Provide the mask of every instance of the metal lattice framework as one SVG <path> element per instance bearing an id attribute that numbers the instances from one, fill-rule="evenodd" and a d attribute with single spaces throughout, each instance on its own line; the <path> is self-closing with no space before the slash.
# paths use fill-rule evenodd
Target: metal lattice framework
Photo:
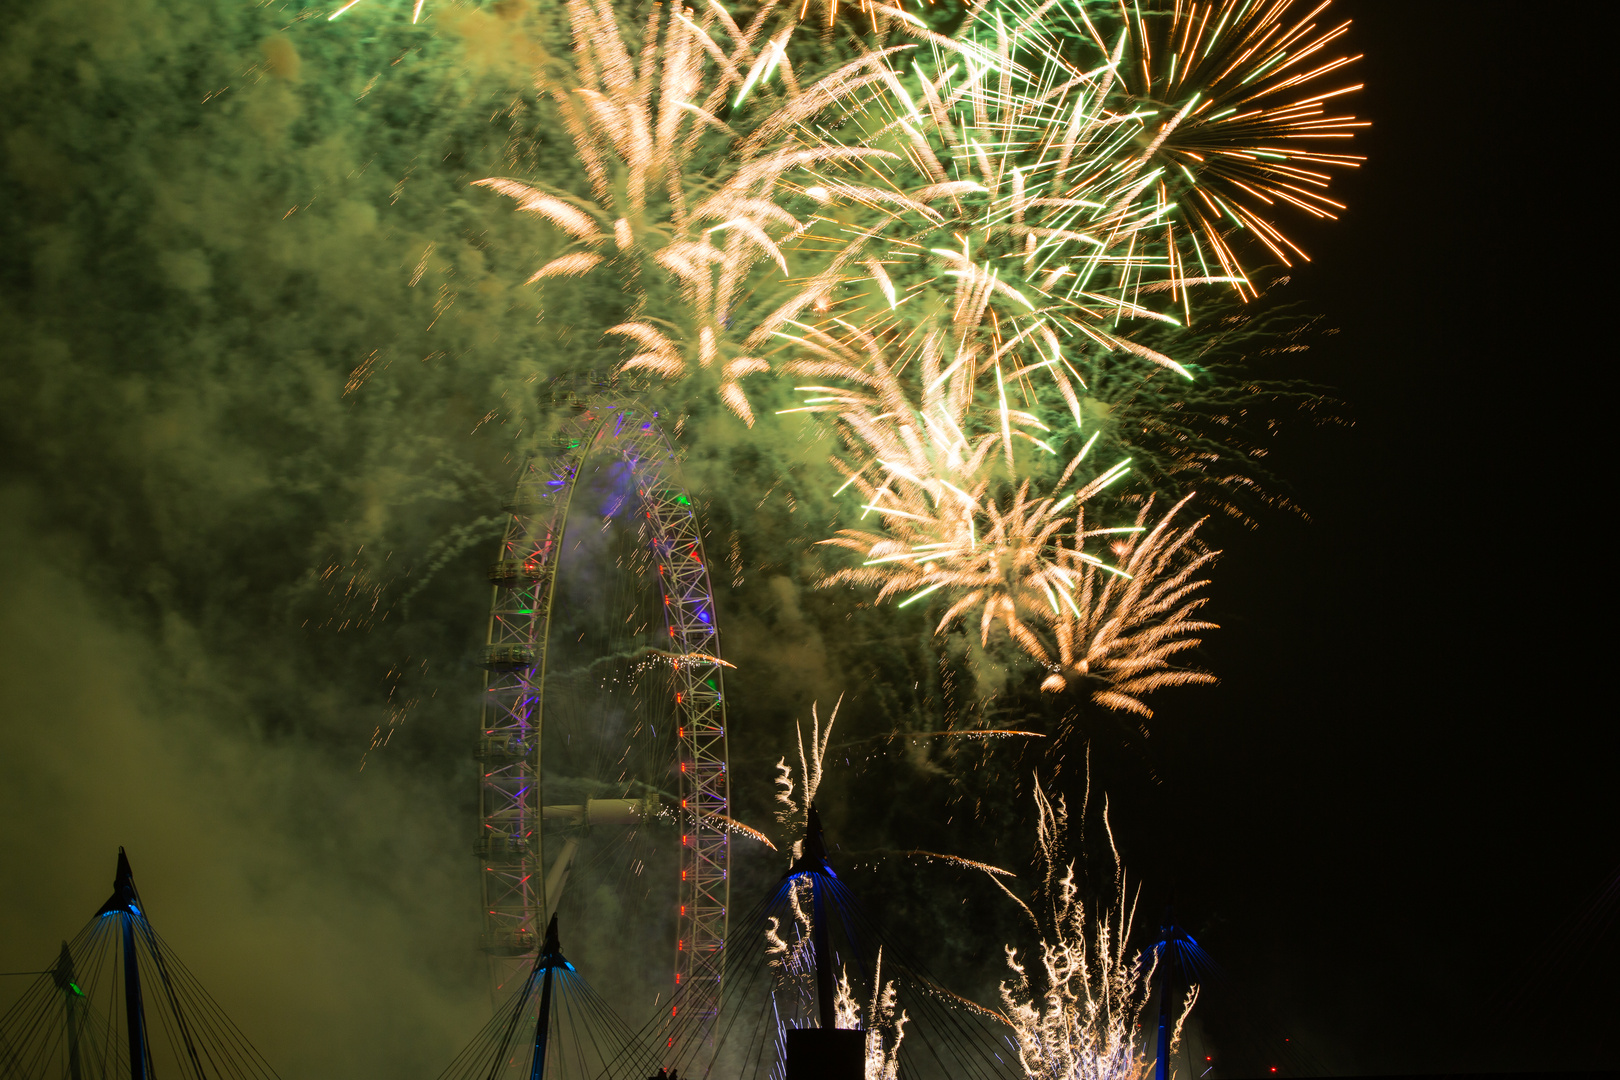
<path id="1" fill-rule="evenodd" d="M 580 470 L 593 455 L 613 455 L 628 464 L 646 522 L 669 638 L 679 763 L 680 882 L 670 895 L 679 906 L 674 971 L 681 1019 L 712 1018 L 719 1008 L 729 894 L 727 734 L 718 636 L 712 590 L 696 514 L 678 476 L 675 453 L 648 410 L 599 399 L 573 403 L 575 415 L 555 438 L 553 453 L 529 462 L 519 479 L 499 560 L 489 570 L 494 592 L 484 661 L 488 670 L 482 704 L 479 854 L 486 914 L 485 952 L 508 961 L 496 979 L 528 970 L 556 897 L 548 897 L 541 829 L 545 814 L 541 760 L 548 631 L 565 526 Z"/>

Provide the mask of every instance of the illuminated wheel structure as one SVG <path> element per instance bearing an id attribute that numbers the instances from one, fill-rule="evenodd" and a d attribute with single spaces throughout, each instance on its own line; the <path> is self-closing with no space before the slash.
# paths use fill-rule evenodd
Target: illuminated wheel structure
<path id="1" fill-rule="evenodd" d="M 499 558 L 488 570 L 494 591 L 487 639 L 480 744 L 480 855 L 485 927 L 483 941 L 497 988 L 513 986 L 527 973 L 552 912 L 576 946 L 569 953 L 610 1001 L 635 1022 L 638 1003 L 679 1017 L 683 1031 L 709 1030 L 719 1007 L 729 896 L 727 733 L 717 621 L 698 520 L 678 474 L 676 457 L 650 409 L 604 396 L 580 400 L 568 395 L 570 415 L 547 453 L 527 463 L 517 486 Z"/>

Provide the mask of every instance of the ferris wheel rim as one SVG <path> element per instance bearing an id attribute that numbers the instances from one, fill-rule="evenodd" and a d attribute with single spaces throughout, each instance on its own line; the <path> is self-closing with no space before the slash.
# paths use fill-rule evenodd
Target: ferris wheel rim
<path id="1" fill-rule="evenodd" d="M 486 660 L 480 807 L 485 952 L 518 964 L 532 957 L 548 902 L 542 820 L 544 782 L 539 762 L 546 719 L 544 691 L 558 569 L 570 507 L 583 468 L 603 452 L 627 462 L 648 523 L 671 648 L 679 767 L 681 840 L 674 977 L 683 1013 L 717 1014 L 729 903 L 728 744 L 718 620 L 701 530 L 674 451 L 652 411 L 606 395 L 572 404 L 578 412 L 556 437 L 556 454 L 526 463 L 508 510 L 511 514 L 499 561 L 490 571 L 493 588 Z M 498 739 L 508 731 L 506 747 L 523 751 L 504 760 Z M 503 843 L 504 864 L 490 854 Z M 491 824 L 497 817 L 508 826 L 505 832 Z"/>

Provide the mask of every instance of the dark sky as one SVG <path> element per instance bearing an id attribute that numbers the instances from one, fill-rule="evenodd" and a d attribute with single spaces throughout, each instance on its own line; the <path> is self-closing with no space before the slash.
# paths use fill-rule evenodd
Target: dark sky
<path id="1" fill-rule="evenodd" d="M 0 970 L 29 969 L 103 900 L 120 842 L 178 951 L 286 1076 L 430 1076 L 482 1019 L 467 831 L 469 699 L 483 547 L 469 547 L 426 587 L 420 570 L 498 501 L 512 441 L 482 416 L 530 394 L 532 304 L 511 288 L 545 244 L 493 201 L 467 198 L 465 179 L 497 171 L 484 120 L 523 62 L 495 20 L 456 16 L 405 61 L 408 30 L 309 21 L 287 30 L 285 8 L 53 0 L 19 21 L 0 53 L 6 151 L 0 502 Z M 1556 23 L 1521 6 L 1341 2 L 1363 61 L 1366 168 L 1343 183 L 1344 220 L 1299 231 L 1317 261 L 1295 273 L 1286 298 L 1341 331 L 1313 347 L 1305 373 L 1346 399 L 1350 427 L 1286 430 L 1272 457 L 1311 522 L 1273 513 L 1253 532 L 1226 527 L 1203 656 L 1222 685 L 1160 695 L 1150 740 L 1096 738 L 1092 760 L 1149 926 L 1172 894 L 1178 915 L 1228 973 L 1200 1004 L 1208 1041 L 1231 1074 L 1599 1068 L 1615 1006 L 1616 936 L 1577 932 L 1620 865 L 1610 716 L 1596 697 L 1608 600 L 1598 411 L 1607 279 L 1591 266 L 1611 242 L 1578 42 L 1599 29 L 1565 6 Z M 768 805 L 768 765 L 789 748 L 790 720 L 846 688 L 813 620 L 815 600 L 778 567 L 722 613 L 749 672 L 733 684 L 762 737 L 733 754 L 756 771 L 755 811 Z M 829 781 L 846 841 L 900 848 L 928 843 L 854 771 Z M 846 730 L 870 736 L 884 718 L 855 687 Z M 560 367 L 602 360 L 572 338 L 546 344 Z M 424 587 L 390 622 L 367 615 L 372 595 L 398 596 Z M 999 928 L 957 930 L 999 970 Z M 367 397 L 343 385 L 368 354 L 378 357 Z M 980 830 L 943 834 L 964 853 L 987 850 Z M 388 752 L 365 753 L 373 728 L 399 731 Z M 490 232 L 523 242 L 475 249 L 460 239 Z"/>
<path id="2" fill-rule="evenodd" d="M 1601 696 L 1608 581 L 1589 536 L 1603 531 L 1598 369 L 1612 353 L 1603 324 L 1610 276 L 1591 253 L 1613 240 L 1607 215 L 1553 210 L 1568 201 L 1551 162 L 1583 137 L 1551 99 L 1570 100 L 1587 73 L 1569 40 L 1596 28 L 1565 8 L 1554 48 L 1522 6 L 1348 3 L 1367 88 L 1355 108 L 1376 123 L 1361 145 L 1372 161 L 1340 190 L 1351 207 L 1343 221 L 1309 234 L 1316 262 L 1295 277 L 1296 298 L 1342 331 L 1317 350 L 1322 378 L 1347 398 L 1354 425 L 1283 440 L 1277 456 L 1314 522 L 1278 521 L 1226 544 L 1209 655 L 1224 684 L 1209 694 L 1185 695 L 1154 729 L 1166 767 L 1158 805 L 1186 921 L 1212 920 L 1202 942 L 1268 1002 L 1279 1031 L 1337 1073 L 1612 1067 L 1603 1020 L 1616 1006 L 1612 891 L 1607 936 L 1574 931 L 1620 868 L 1611 705 Z"/>

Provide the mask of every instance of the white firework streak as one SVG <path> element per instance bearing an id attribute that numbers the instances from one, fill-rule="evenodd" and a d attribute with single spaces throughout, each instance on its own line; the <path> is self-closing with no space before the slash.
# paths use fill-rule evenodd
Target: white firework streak
<path id="1" fill-rule="evenodd" d="M 864 1080 L 897 1080 L 899 1050 L 904 1037 L 904 1026 L 910 1019 L 908 1014 L 898 1006 L 898 991 L 893 979 L 885 984 L 882 979 L 882 950 L 880 946 L 873 976 L 874 995 L 863 1014 L 848 978 L 847 967 L 842 973 L 836 987 L 835 1008 L 836 1027 L 845 1030 L 863 1030 L 865 1034 Z"/>
<path id="2" fill-rule="evenodd" d="M 1005 952 L 1014 977 L 1000 986 L 1004 1012 L 1014 1031 L 1021 1067 L 1030 1080 L 1143 1080 L 1154 1065 L 1149 1052 L 1138 1040 L 1141 1017 L 1148 1001 L 1157 959 L 1127 951 L 1135 911 L 1115 847 L 1115 910 L 1089 914 L 1078 895 L 1073 862 L 1066 859 L 1067 814 L 1061 797 L 1055 806 L 1036 782 L 1038 858 L 1044 872 L 1038 912 L 1019 902 L 1043 937 L 1036 958 L 1024 962 L 1011 946 Z M 1191 988 L 1174 1029 L 1174 1046 L 1196 997 L 1197 987 Z M 1039 964 L 1039 978 L 1031 981 L 1028 963 Z"/>

